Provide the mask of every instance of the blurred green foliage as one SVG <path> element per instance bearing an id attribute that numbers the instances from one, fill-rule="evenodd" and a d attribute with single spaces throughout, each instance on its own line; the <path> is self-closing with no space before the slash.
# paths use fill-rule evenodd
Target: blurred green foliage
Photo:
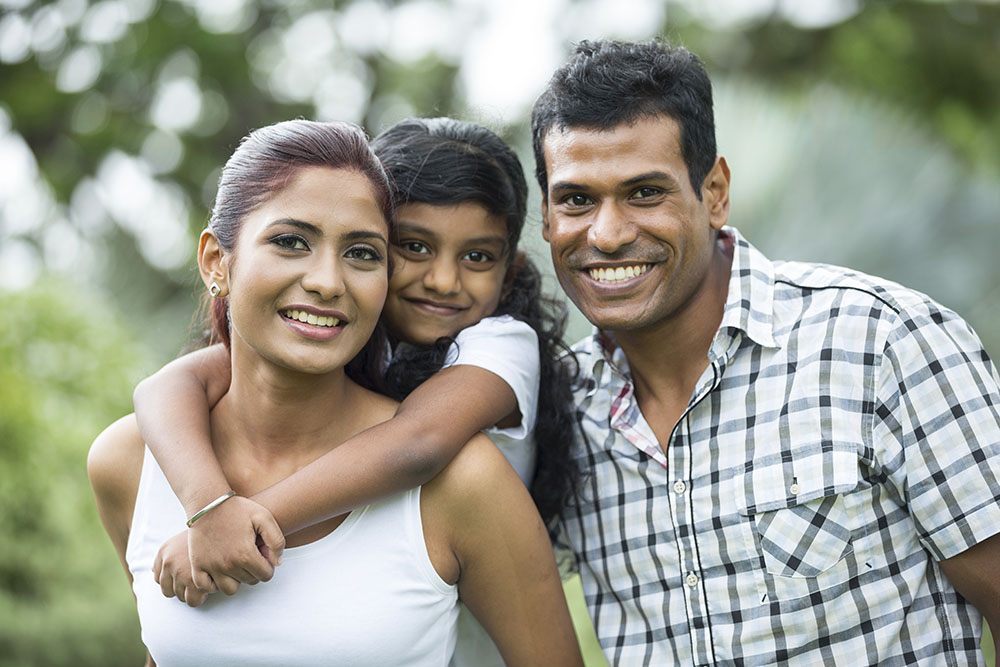
<path id="1" fill-rule="evenodd" d="M 0 612 L 0 665 L 104 665 L 137 664 L 143 653 L 138 650 L 138 626 L 128 584 L 110 543 L 99 522 L 84 468 L 88 445 L 102 428 L 129 410 L 130 390 L 148 361 L 134 341 L 136 336 L 113 311 L 66 282 L 54 278 L 21 293 L 0 293 L 0 446 L 4 463 L 0 470 Z"/>
<path id="2" fill-rule="evenodd" d="M 141 659 L 134 608 L 114 553 L 97 520 L 83 468 L 88 444 L 101 429 L 126 411 L 135 379 L 175 354 L 189 337 L 198 285 L 192 266 L 197 235 L 205 223 L 221 165 L 249 129 L 297 116 L 351 118 L 374 134 L 406 115 L 456 115 L 486 122 L 515 144 L 530 175 L 533 168 L 525 114 L 489 120 L 489 110 L 469 108 L 460 75 L 470 30 L 457 32 L 415 58 L 391 47 L 399 33 L 387 34 L 389 14 L 415 7 L 476 17 L 472 2 L 379 0 L 203 2 L 192 0 L 0 0 L 0 143 L 9 154 L 11 136 L 23 141 L 44 196 L 23 202 L 0 181 L 0 277 L 13 246 L 32 248 L 41 275 L 13 292 L 0 292 L 0 530 L 0 665 L 133 665 Z M 615 1 L 591 0 L 550 16 L 537 8 L 562 53 L 579 37 L 665 37 L 702 55 L 715 81 L 720 148 L 733 166 L 733 222 L 770 257 L 843 263 L 926 291 L 970 320 L 995 356 L 1000 356 L 1000 224 L 1000 66 L 1000 3 L 860 0 L 848 17 L 812 28 L 795 23 L 773 3 L 773 9 L 734 22 L 708 20 L 706 3 L 670 0 L 654 21 L 635 15 L 645 34 L 571 33 L 569 26 L 588 25 L 587 9 Z M 523 237 L 543 268 L 548 264 L 533 212 Z M 434 25 L 402 25 L 403 30 L 433 32 Z M 587 324 L 577 317 L 573 334 L 582 334 Z M 185 93 L 164 107 L 169 92 Z"/>

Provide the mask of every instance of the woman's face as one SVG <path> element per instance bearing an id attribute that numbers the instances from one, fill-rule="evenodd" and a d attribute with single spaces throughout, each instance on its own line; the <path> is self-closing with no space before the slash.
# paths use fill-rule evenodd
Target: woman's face
<path id="1" fill-rule="evenodd" d="M 224 258 L 229 272 L 229 301 L 234 352 L 243 344 L 271 363 L 299 372 L 326 373 L 343 367 L 356 355 L 370 337 L 383 307 L 387 289 L 388 229 L 368 179 L 355 171 L 320 167 L 300 168 L 285 186 L 245 218 L 239 235 L 235 252 Z"/>
<path id="2" fill-rule="evenodd" d="M 405 204 L 398 208 L 393 249 L 395 264 L 384 314 L 387 327 L 398 339 L 417 344 L 430 344 L 441 337 L 452 336 L 495 312 L 501 299 L 508 265 L 507 231 L 503 218 L 491 213 L 478 202 L 466 201 L 455 205 Z"/>

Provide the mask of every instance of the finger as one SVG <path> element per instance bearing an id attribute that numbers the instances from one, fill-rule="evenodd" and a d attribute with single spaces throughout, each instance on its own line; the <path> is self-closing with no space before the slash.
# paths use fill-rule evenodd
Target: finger
<path id="1" fill-rule="evenodd" d="M 213 577 L 218 590 L 229 596 L 235 594 L 239 587 L 240 583 L 237 579 L 225 575 L 221 575 L 217 577 Z"/>
<path id="2" fill-rule="evenodd" d="M 173 595 L 177 597 L 181 602 L 186 602 L 186 587 L 179 581 L 175 581 L 173 591 Z"/>
<path id="3" fill-rule="evenodd" d="M 255 583 L 259 581 L 269 581 L 272 577 L 274 572 L 274 568 L 271 562 L 261 553 L 256 549 L 246 562 L 240 563 L 241 567 L 239 572 L 230 573 L 244 583 L 251 583 L 251 580 Z"/>
<path id="4" fill-rule="evenodd" d="M 185 602 L 190 607 L 199 607 L 207 599 L 208 593 L 192 587 L 187 589 Z"/>
<path id="5" fill-rule="evenodd" d="M 161 552 L 158 550 L 157 554 L 156 554 L 152 568 L 153 576 L 156 583 L 160 585 L 160 576 L 162 568 L 162 559 Z"/>
<path id="6" fill-rule="evenodd" d="M 280 528 L 275 520 L 269 514 L 266 520 L 255 522 L 254 527 L 257 533 L 258 547 L 264 557 L 266 558 L 272 569 L 280 564 L 282 555 L 285 545 L 285 538 Z M 265 581 L 271 577 L 265 578 L 260 578 Z"/>
<path id="7" fill-rule="evenodd" d="M 207 594 L 218 591 L 218 589 L 211 575 L 206 571 L 192 567 L 192 578 L 194 586 L 199 590 Z"/>
<path id="8" fill-rule="evenodd" d="M 175 594 L 175 581 L 169 572 L 165 568 L 160 572 L 160 576 L 158 582 L 160 586 L 162 594 L 166 597 L 173 597 Z"/>

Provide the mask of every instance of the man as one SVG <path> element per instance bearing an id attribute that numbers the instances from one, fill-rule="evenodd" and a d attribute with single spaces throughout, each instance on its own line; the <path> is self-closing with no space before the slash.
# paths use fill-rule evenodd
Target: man
<path id="1" fill-rule="evenodd" d="M 653 44 L 585 43 L 554 76 L 534 107 L 532 125 L 537 174 L 543 193 L 543 226 L 560 284 L 596 328 L 593 337 L 575 347 L 582 374 L 575 392 L 582 435 L 574 456 L 584 472 L 580 500 L 563 514 L 563 535 L 578 556 L 584 592 L 607 658 L 619 664 L 979 664 L 980 613 L 1000 628 L 1000 394 L 996 370 L 971 329 L 956 314 L 897 284 L 831 266 L 769 261 L 727 224 L 730 170 L 716 151 L 710 82 L 699 59 L 683 49 Z"/>

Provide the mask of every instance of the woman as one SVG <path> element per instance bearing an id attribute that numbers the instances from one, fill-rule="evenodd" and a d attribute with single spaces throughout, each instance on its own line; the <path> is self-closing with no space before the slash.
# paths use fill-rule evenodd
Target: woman
<path id="1" fill-rule="evenodd" d="M 147 648 L 158 664 L 447 664 L 454 646 L 458 595 L 492 636 L 508 664 L 577 664 L 580 659 L 545 530 L 523 485 L 497 450 L 479 435 L 431 483 L 287 535 L 282 573 L 265 586 L 243 587 L 232 598 L 212 598 L 198 611 L 164 597 L 149 573 L 159 544 L 183 528 L 186 515 L 138 433 L 134 419 L 127 416 L 102 433 L 93 445 L 87 465 L 101 516 L 133 584 Z M 290 121 L 256 131 L 242 143 L 224 168 L 212 217 L 199 245 L 199 268 L 213 298 L 215 332 L 230 349 L 231 387 L 210 413 L 212 447 L 233 491 L 244 498 L 274 484 L 369 427 L 391 418 L 397 404 L 371 390 L 378 384 L 385 338 L 374 330 L 387 292 L 391 203 L 386 177 L 359 130 L 347 125 Z"/>

